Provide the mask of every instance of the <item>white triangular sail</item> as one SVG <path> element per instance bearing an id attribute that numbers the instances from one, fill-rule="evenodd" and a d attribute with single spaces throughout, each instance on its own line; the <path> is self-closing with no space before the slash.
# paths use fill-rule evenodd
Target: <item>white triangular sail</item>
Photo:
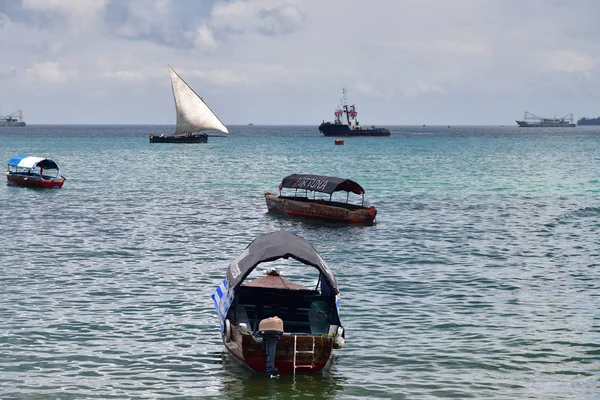
<path id="1" fill-rule="evenodd" d="M 169 66 L 172 88 L 175 102 L 177 119 L 176 124 L 176 134 L 208 130 L 217 130 L 229 135 L 228 130 L 220 120 L 208 106 L 180 76 Z"/>

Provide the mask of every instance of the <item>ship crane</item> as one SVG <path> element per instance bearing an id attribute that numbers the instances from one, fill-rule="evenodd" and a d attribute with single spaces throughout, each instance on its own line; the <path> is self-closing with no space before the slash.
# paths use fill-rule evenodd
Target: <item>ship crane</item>
<path id="1" fill-rule="evenodd" d="M 550 127 L 575 127 L 576 125 L 574 122 L 573 113 L 570 113 L 564 116 L 559 118 L 555 117 L 541 117 L 526 111 L 522 121 L 517 120 L 516 123 L 521 127 L 539 127 L 543 128 Z"/>
<path id="2" fill-rule="evenodd" d="M 22 110 L 18 110 L 13 112 L 7 115 L 1 115 L 1 109 L 0 112 L 0 126 L 26 126 L 25 122 L 23 122 Z"/>
<path id="3" fill-rule="evenodd" d="M 573 114 L 573 113 L 566 114 L 565 116 L 559 118 L 555 117 L 541 117 L 527 111 L 525 111 L 524 117 L 524 121 L 531 122 L 538 122 L 544 120 L 560 120 L 572 123 L 574 119 Z"/>

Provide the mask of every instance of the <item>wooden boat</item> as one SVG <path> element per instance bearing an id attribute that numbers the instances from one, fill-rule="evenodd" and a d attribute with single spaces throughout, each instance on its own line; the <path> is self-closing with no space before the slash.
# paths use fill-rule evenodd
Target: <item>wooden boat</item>
<path id="1" fill-rule="evenodd" d="M 315 175 L 293 174 L 284 178 L 279 186 L 279 196 L 266 191 L 265 195 L 268 211 L 288 215 L 352 223 L 372 223 L 378 213 L 374 206 L 364 206 L 364 189 L 357 183 L 348 179 Z M 333 192 L 343 191 L 347 192 L 346 202 L 332 201 Z M 348 203 L 349 192 L 362 195 L 361 205 Z M 315 192 L 330 194 L 328 199 L 315 199 Z M 282 195 L 282 189 L 295 189 L 293 195 Z M 298 194 L 298 190 L 304 190 L 304 196 Z M 308 196 L 309 191 L 313 193 L 313 199 Z"/>
<path id="2" fill-rule="evenodd" d="M 196 133 L 208 130 L 214 130 L 222 132 L 228 136 L 229 134 L 228 130 L 216 115 L 196 92 L 168 65 L 176 110 L 176 129 L 174 135 L 156 134 L 150 134 L 149 139 L 150 143 L 206 143 L 208 139 L 209 134 L 205 133 Z M 213 135 L 216 136 L 224 136 L 222 135 Z"/>
<path id="3" fill-rule="evenodd" d="M 10 159 L 8 163 L 8 168 L 5 172 L 7 179 L 7 184 L 45 188 L 61 188 L 67 178 L 58 175 L 59 171 L 58 165 L 53 161 L 46 158 L 27 156 L 17 156 Z"/>
<path id="4" fill-rule="evenodd" d="M 333 349 L 343 348 L 345 333 L 338 314 L 340 298 L 337 283 L 330 269 L 313 246 L 303 238 L 286 231 L 278 231 L 258 237 L 230 264 L 225 278 L 212 296 L 219 319 L 222 338 L 225 347 L 231 355 L 253 370 L 273 375 L 303 372 L 318 372 L 328 365 Z M 317 280 L 316 289 L 311 289 L 282 277 L 277 269 L 269 269 L 265 276 L 249 282 L 244 282 L 259 264 L 275 261 L 283 258 L 296 260 L 305 265 L 313 267 Z"/>

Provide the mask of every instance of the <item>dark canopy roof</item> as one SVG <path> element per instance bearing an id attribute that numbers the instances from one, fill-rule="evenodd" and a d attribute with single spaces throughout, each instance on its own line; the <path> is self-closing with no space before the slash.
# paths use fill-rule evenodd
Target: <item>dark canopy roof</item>
<path id="1" fill-rule="evenodd" d="M 357 183 L 351 180 L 341 178 L 315 175 L 299 174 L 293 174 L 283 178 L 280 188 L 290 188 L 303 189 L 331 194 L 336 191 L 341 191 L 352 192 L 356 194 L 364 194 L 363 188 Z"/>
<path id="2" fill-rule="evenodd" d="M 264 235 L 257 238 L 247 246 L 245 250 L 230 265 L 227 272 L 227 280 L 232 287 L 236 289 L 252 271 L 260 263 L 272 261 L 282 258 L 286 258 L 291 257 L 305 264 L 315 267 L 329 284 L 334 294 L 339 293 L 336 281 L 330 269 L 313 246 L 306 240 L 296 235 L 286 231 L 281 230 Z"/>

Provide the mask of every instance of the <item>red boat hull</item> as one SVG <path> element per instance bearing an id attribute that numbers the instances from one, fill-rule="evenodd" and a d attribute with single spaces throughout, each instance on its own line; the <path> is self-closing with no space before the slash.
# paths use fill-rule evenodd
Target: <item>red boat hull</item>
<path id="1" fill-rule="evenodd" d="M 7 183 L 13 185 L 25 186 L 29 187 L 48 188 L 62 188 L 64 183 L 65 179 L 64 177 L 48 178 L 43 178 L 39 176 L 19 174 L 14 174 L 5 172 L 7 177 Z"/>
<path id="2" fill-rule="evenodd" d="M 327 366 L 331 358 L 334 341 L 333 337 L 322 335 L 315 336 L 311 335 L 291 335 L 283 335 L 279 340 L 276 347 L 275 366 L 280 374 L 287 374 L 300 373 L 317 373 Z M 261 343 L 257 343 L 249 333 L 241 334 L 238 329 L 232 327 L 231 338 L 229 342 L 224 341 L 225 346 L 231 355 L 250 368 L 258 372 L 266 372 L 266 354 Z M 296 341 L 296 357 L 294 363 L 294 341 Z"/>
<path id="3" fill-rule="evenodd" d="M 267 192 L 265 195 L 268 211 L 273 212 L 302 217 L 344 222 L 353 223 L 369 223 L 373 222 L 377 214 L 377 210 L 374 206 L 366 207 L 349 205 L 344 203 L 330 202 L 322 200 L 312 200 L 305 198 L 298 198 L 278 196 Z"/>

